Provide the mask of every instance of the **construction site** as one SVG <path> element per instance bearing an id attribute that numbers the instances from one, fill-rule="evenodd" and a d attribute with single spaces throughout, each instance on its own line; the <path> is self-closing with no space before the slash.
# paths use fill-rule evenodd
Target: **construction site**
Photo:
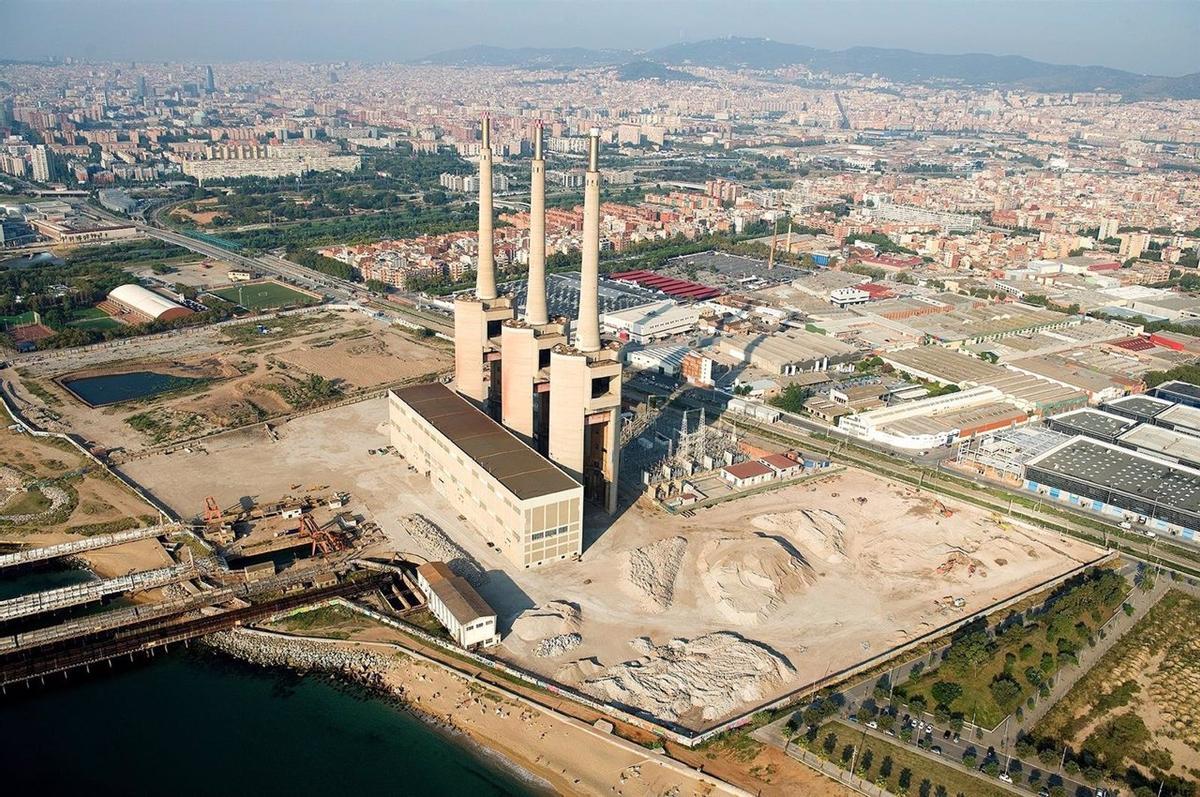
<path id="1" fill-rule="evenodd" d="M 675 394 L 623 415 L 620 343 L 600 340 L 598 316 L 598 137 L 591 138 L 578 319 L 548 318 L 543 253 L 532 247 L 524 316 L 519 318 L 511 295 L 498 292 L 491 257 L 490 165 L 486 119 L 480 188 L 480 265 L 475 292 L 455 298 L 455 389 L 436 383 L 393 389 L 386 396 L 207 439 L 202 446 L 159 451 L 122 463 L 122 471 L 179 514 L 193 512 L 215 494 L 214 516 L 239 495 L 242 506 L 265 505 L 308 484 L 352 491 L 360 526 L 376 530 L 360 556 L 388 561 L 443 561 L 472 586 L 495 614 L 499 645 L 488 650 L 509 666 L 656 723 L 693 733 L 888 656 L 1101 558 L 1104 553 L 1084 543 L 1014 523 L 975 507 L 942 502 L 905 485 L 798 451 L 766 450 L 740 438 L 735 429 L 673 405 Z M 532 241 L 538 236 L 540 148 L 534 147 Z"/>
<path id="2" fill-rule="evenodd" d="M 119 457 L 275 418 L 415 380 L 437 379 L 452 363 L 450 346 L 434 338 L 423 338 L 358 311 L 312 308 L 259 320 L 187 329 L 168 335 L 122 341 L 107 345 L 39 354 L 0 370 L 0 381 L 18 412 L 42 429 L 80 435 L 96 447 Z"/>
<path id="3" fill-rule="evenodd" d="M 171 507 L 194 513 L 209 493 L 234 497 L 252 484 L 261 496 L 287 495 L 297 485 L 352 485 L 356 512 L 383 537 L 363 551 L 366 556 L 455 561 L 495 611 L 503 643 L 491 653 L 538 676 L 679 727 L 700 728 L 805 687 L 1023 593 L 1102 556 L 1102 552 L 1080 541 L 1016 524 L 975 507 L 934 500 L 930 495 L 853 468 L 832 468 L 810 479 L 687 513 L 673 513 L 652 503 L 623 503 L 614 519 L 597 506 L 586 513 L 582 555 L 531 569 L 516 567 L 429 484 L 427 478 L 388 449 L 384 399 L 375 399 L 298 418 L 278 427 L 275 440 L 254 429 L 224 435 L 201 450 L 157 454 L 128 463 L 123 470 Z"/>

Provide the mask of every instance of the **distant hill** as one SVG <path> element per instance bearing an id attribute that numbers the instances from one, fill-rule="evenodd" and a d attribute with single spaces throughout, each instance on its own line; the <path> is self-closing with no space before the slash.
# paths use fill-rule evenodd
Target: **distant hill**
<path id="1" fill-rule="evenodd" d="M 653 80 L 664 82 L 681 82 L 704 83 L 708 82 L 706 79 L 688 72 L 667 67 L 661 64 L 646 60 L 641 60 L 620 65 L 614 70 L 618 80 L 624 81 Z"/>
<path id="2" fill-rule="evenodd" d="M 1200 100 L 1200 72 L 1179 77 L 1144 75 L 1107 67 L 1050 64 L 1019 56 L 1002 56 L 975 53 L 951 55 L 921 53 L 903 49 L 860 47 L 834 51 L 766 39 L 730 37 L 689 43 L 675 44 L 636 54 L 630 51 L 577 48 L 504 48 L 479 46 L 437 53 L 415 62 L 441 65 L 582 68 L 617 65 L 620 79 L 686 80 L 668 67 L 692 65 L 732 69 L 742 68 L 768 70 L 797 65 L 838 74 L 874 74 L 898 82 L 1026 89 L 1051 92 L 1114 91 L 1130 99 L 1167 98 Z M 655 77 L 652 65 L 666 70 Z M 631 77 L 620 77 L 627 68 Z"/>
<path id="3" fill-rule="evenodd" d="M 771 69 L 800 64 L 812 69 L 837 74 L 876 74 L 897 82 L 934 83 L 954 82 L 969 86 L 997 86 L 1061 92 L 1077 92 L 1099 90 L 1116 91 L 1134 98 L 1157 96 L 1184 99 L 1199 99 L 1200 74 L 1172 77 L 1143 75 L 1107 67 L 1050 64 L 1019 56 L 1000 56 L 976 53 L 950 55 L 921 53 L 903 49 L 860 47 L 834 51 L 761 39 L 729 38 L 673 45 L 648 52 L 646 58 L 670 64 L 702 64 L 709 67 Z"/>

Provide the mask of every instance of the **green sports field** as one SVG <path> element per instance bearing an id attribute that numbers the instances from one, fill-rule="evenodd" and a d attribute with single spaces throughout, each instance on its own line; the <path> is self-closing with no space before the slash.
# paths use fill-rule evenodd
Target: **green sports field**
<path id="1" fill-rule="evenodd" d="M 27 312 L 15 315 L 0 315 L 0 329 L 13 326 L 29 324 L 33 323 L 34 314 L 31 310 Z"/>
<path id="2" fill-rule="evenodd" d="M 317 303 L 313 297 L 282 284 L 273 282 L 263 282 L 230 286 L 209 291 L 216 296 L 251 310 L 270 309 L 287 306 L 299 306 Z"/>

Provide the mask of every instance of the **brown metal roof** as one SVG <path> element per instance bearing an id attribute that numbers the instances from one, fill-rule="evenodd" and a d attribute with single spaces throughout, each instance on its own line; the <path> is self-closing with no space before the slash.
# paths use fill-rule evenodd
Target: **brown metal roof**
<path id="1" fill-rule="evenodd" d="M 392 392 L 516 496 L 522 500 L 553 494 L 581 486 L 575 480 L 452 390 L 439 382 L 405 387 Z"/>
<path id="2" fill-rule="evenodd" d="M 424 577 L 430 588 L 441 602 L 461 625 L 467 625 L 480 618 L 492 617 L 497 614 L 465 579 L 453 573 L 445 562 L 430 562 L 417 567 L 418 573 Z"/>
<path id="3" fill-rule="evenodd" d="M 735 464 L 723 467 L 723 470 L 738 479 L 745 479 L 772 474 L 775 473 L 771 468 L 759 461 L 755 460 Z"/>

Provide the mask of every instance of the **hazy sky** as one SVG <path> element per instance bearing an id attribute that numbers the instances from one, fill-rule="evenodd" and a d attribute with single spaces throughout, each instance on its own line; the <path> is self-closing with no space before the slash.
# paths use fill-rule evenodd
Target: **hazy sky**
<path id="1" fill-rule="evenodd" d="M 1200 0 L 775 0 L 340 0 L 0 0 L 0 58 L 34 58 L 52 54 L 95 59 L 221 61 L 248 59 L 345 60 L 406 60 L 440 50 L 472 45 L 647 48 L 726 35 L 757 36 L 834 49 L 861 45 L 906 48 L 925 52 L 1018 54 L 1056 63 L 1100 64 L 1141 72 L 1174 75 L 1200 71 Z"/>

